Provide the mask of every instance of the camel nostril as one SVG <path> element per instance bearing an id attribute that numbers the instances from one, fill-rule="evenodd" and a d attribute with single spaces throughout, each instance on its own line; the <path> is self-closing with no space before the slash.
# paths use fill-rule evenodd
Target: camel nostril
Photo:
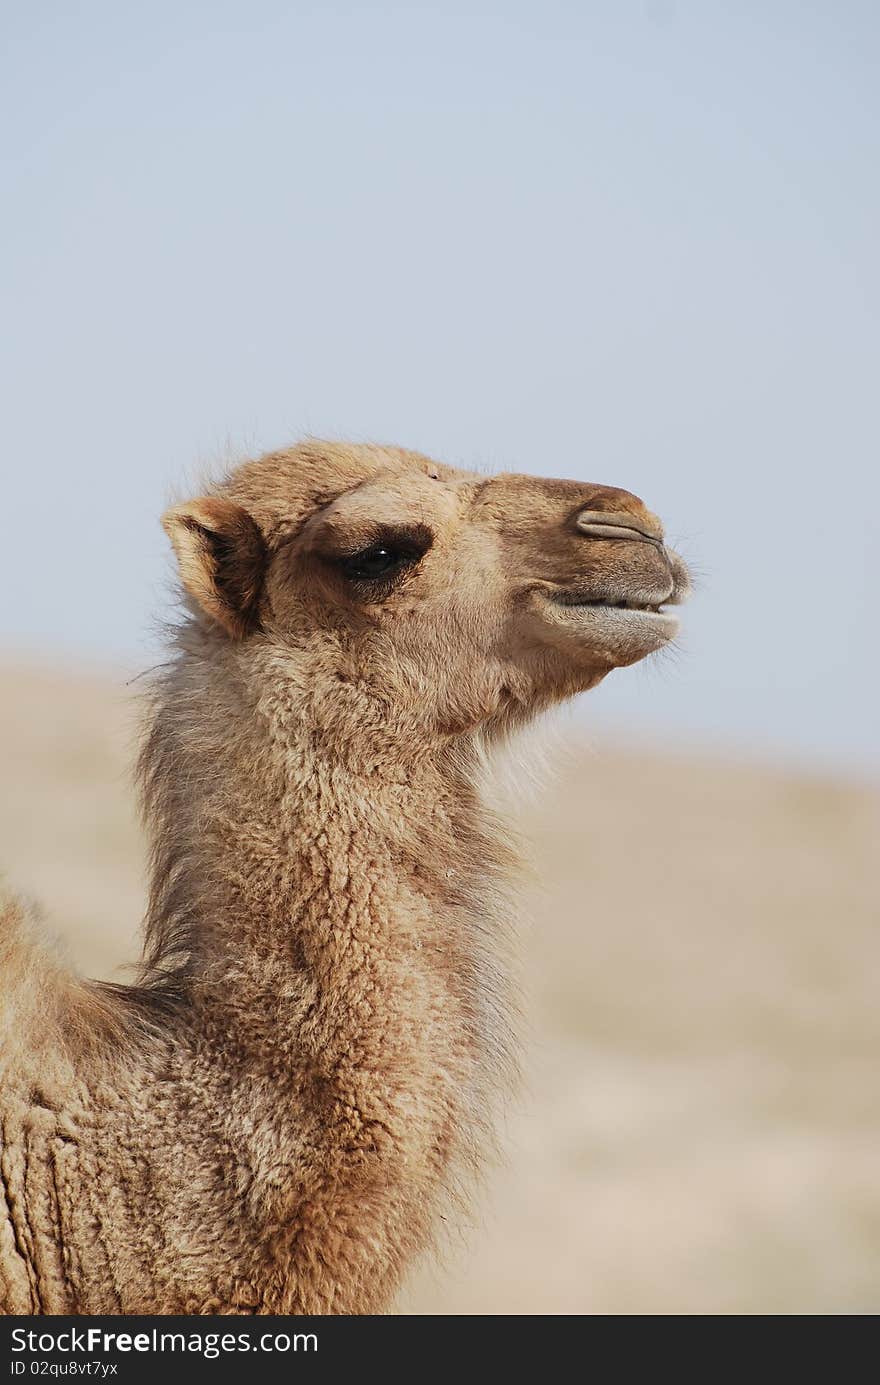
<path id="1" fill-rule="evenodd" d="M 658 547 L 663 548 L 663 533 L 662 528 L 654 516 L 646 512 L 638 517 L 627 511 L 619 512 L 583 510 L 578 515 L 575 522 L 577 530 L 586 537 L 648 542 Z"/>

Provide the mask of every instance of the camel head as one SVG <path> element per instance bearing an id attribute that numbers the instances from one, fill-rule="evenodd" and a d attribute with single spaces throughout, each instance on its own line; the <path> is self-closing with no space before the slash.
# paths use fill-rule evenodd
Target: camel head
<path id="1" fill-rule="evenodd" d="M 391 448 L 310 442 L 242 465 L 209 495 L 170 509 L 163 521 L 176 552 L 203 650 L 232 648 L 239 663 L 251 659 L 286 676 L 306 715 L 344 735 L 348 713 L 429 737 L 521 721 L 553 702 L 593 686 L 613 669 L 634 663 L 670 643 L 678 626 L 669 608 L 684 600 L 690 587 L 684 561 L 666 546 L 660 521 L 626 490 L 595 484 L 511 474 L 481 476 L 438 464 L 421 455 Z"/>

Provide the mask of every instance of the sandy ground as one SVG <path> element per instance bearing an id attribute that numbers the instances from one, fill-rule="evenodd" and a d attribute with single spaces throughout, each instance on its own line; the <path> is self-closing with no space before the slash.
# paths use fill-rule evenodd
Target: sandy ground
<path id="1" fill-rule="evenodd" d="M 526 938 L 529 1028 L 526 1089 L 506 1132 L 507 1165 L 495 1173 L 480 1206 L 477 1227 L 456 1241 L 442 1267 L 422 1270 L 400 1301 L 401 1311 L 428 1313 L 808 1313 L 880 1311 L 880 948 L 877 880 L 880 798 L 868 788 L 752 767 L 621 753 L 591 753 L 575 745 L 547 790 L 524 814 L 543 885 L 532 890 Z M 108 977 L 133 956 L 143 903 L 142 850 L 128 781 L 134 743 L 133 690 L 112 679 L 0 667 L 0 859 L 13 886 L 37 898 L 83 970 Z"/>

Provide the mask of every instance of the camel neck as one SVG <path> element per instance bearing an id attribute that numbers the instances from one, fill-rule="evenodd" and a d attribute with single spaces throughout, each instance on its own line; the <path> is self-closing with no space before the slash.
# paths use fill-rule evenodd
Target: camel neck
<path id="1" fill-rule="evenodd" d="M 350 1303 L 385 1303 L 403 1264 L 428 1241 L 436 1210 L 478 1169 L 491 1140 L 493 1116 L 514 1075 L 508 917 L 500 884 L 509 853 L 475 789 L 476 747 L 435 746 L 376 728 L 360 746 L 313 733 L 307 714 L 290 714 L 282 699 L 260 706 L 231 678 L 202 687 L 187 668 L 176 671 L 173 696 L 160 703 L 141 765 L 145 807 L 153 832 L 154 873 L 146 964 L 182 996 L 187 1037 L 182 1061 L 194 1070 L 186 1091 L 219 1094 L 210 1111 L 224 1162 L 231 1158 L 249 1189 L 248 1214 L 265 1229 L 260 1241 L 294 1262 L 317 1246 L 331 1283 L 356 1285 L 358 1298 L 333 1300 L 333 1311 L 351 1311 Z M 326 1300 L 296 1297 L 295 1276 L 282 1280 L 271 1311 L 328 1311 Z M 320 1229 L 322 1218 L 339 1227 L 337 1264 Z M 380 1273 L 376 1268 L 376 1244 L 387 1247 Z M 297 1236 L 297 1251 L 276 1249 Z"/>
<path id="2" fill-rule="evenodd" d="M 330 978 L 332 966 L 343 968 L 366 952 L 401 959 L 419 952 L 463 953 L 472 940 L 464 924 L 469 915 L 497 912 L 496 885 L 510 856 L 475 786 L 477 751 L 465 742 L 430 745 L 415 732 L 390 735 L 381 725 L 368 729 L 363 744 L 333 738 L 304 713 L 292 714 L 285 699 L 259 703 L 230 676 L 206 686 L 206 669 L 184 663 L 175 668 L 171 694 L 159 703 L 141 764 L 146 816 L 153 833 L 153 869 L 146 961 L 157 974 L 184 972 L 216 985 L 225 974 L 264 990 L 285 972 Z M 459 954 L 460 968 L 472 971 Z"/>

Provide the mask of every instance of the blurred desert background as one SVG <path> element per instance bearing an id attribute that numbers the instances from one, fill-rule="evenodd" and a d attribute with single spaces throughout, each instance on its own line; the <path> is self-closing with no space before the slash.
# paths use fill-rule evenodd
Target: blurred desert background
<path id="1" fill-rule="evenodd" d="M 556 770 L 521 817 L 535 854 L 535 876 L 524 929 L 527 987 L 526 1085 L 504 1134 L 505 1162 L 491 1177 L 473 1231 L 456 1239 L 442 1267 L 423 1268 L 401 1298 L 400 1312 L 438 1314 L 874 1313 L 880 1310 L 880 962 L 877 889 L 880 794 L 835 776 L 606 745 L 573 719 L 557 729 Z M 44 662 L 0 664 L 0 853 L 10 884 L 36 898 L 78 967 L 90 974 L 121 979 L 135 954 L 144 899 L 142 847 L 130 779 L 139 713 L 138 685 L 121 674 L 61 671 Z"/>

